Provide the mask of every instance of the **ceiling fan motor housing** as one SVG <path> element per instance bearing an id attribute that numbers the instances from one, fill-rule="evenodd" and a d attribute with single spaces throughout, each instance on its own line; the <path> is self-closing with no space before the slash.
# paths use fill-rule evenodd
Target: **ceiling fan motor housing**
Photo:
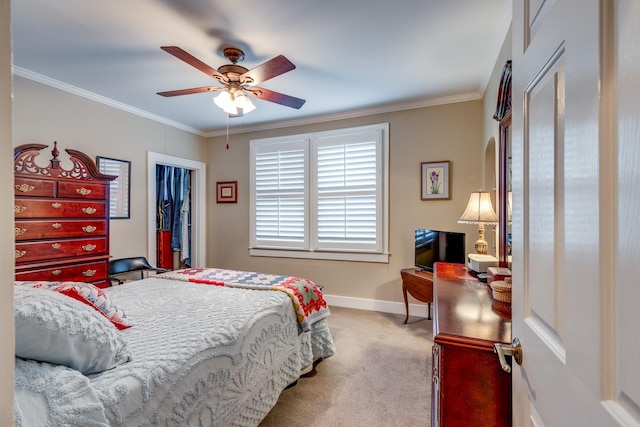
<path id="1" fill-rule="evenodd" d="M 218 68 L 218 72 L 224 75 L 231 81 L 239 81 L 240 76 L 248 71 L 248 69 L 239 65 L 233 64 L 227 64 L 229 65 L 224 65 Z M 247 77 L 247 81 L 241 84 L 247 84 L 252 82 L 253 80 Z"/>
<path id="2" fill-rule="evenodd" d="M 235 64 L 240 61 L 244 60 L 245 56 L 243 51 L 237 48 L 232 47 L 228 47 L 223 50 L 224 57 L 225 56 L 231 63 Z"/>

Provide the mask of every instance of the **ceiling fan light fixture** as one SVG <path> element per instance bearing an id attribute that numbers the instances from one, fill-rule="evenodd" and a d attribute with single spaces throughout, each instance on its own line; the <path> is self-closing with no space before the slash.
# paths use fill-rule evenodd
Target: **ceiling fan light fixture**
<path id="1" fill-rule="evenodd" d="M 224 111 L 229 114 L 234 115 L 238 114 L 236 105 L 233 100 L 231 94 L 227 90 L 223 90 L 214 99 L 215 104 Z"/>
<path id="2" fill-rule="evenodd" d="M 256 108 L 254 104 L 251 101 L 243 92 L 239 90 L 235 93 L 234 102 L 236 107 L 243 110 L 243 113 L 248 113 L 252 111 Z"/>
<path id="3" fill-rule="evenodd" d="M 223 90 L 214 99 L 215 104 L 228 114 L 233 115 L 237 115 L 239 109 L 244 114 L 251 112 L 256 108 L 255 106 L 242 90 L 238 89 L 236 90 Z"/>

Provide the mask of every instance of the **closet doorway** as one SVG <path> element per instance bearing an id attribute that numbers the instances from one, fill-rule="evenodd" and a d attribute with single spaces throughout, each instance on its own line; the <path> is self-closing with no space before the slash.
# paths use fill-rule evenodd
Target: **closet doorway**
<path id="1" fill-rule="evenodd" d="M 147 153 L 148 176 L 147 180 L 148 186 L 148 252 L 147 257 L 154 266 L 158 264 L 157 254 L 158 206 L 157 198 L 158 190 L 156 175 L 158 166 L 169 166 L 187 170 L 190 177 L 190 213 L 191 217 L 190 230 L 191 240 L 189 257 L 191 267 L 205 267 L 205 238 L 206 234 L 205 223 L 205 198 L 206 190 L 205 185 L 206 165 L 201 162 L 150 152 Z"/>
<path id="2" fill-rule="evenodd" d="M 156 267 L 172 270 L 177 269 L 191 268 L 190 252 L 191 240 L 191 204 L 190 200 L 191 178 L 191 171 L 188 169 L 165 165 L 156 165 L 156 204 L 157 254 Z"/>

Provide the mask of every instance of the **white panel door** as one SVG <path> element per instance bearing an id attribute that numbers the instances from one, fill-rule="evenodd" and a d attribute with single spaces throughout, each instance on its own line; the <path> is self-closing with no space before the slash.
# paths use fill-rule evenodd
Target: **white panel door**
<path id="1" fill-rule="evenodd" d="M 637 0 L 515 0 L 513 7 L 513 105 L 512 139 L 513 195 L 513 336 L 521 340 L 524 362 L 513 369 L 514 426 L 597 426 L 640 425 L 640 388 L 640 287 L 636 274 L 640 253 L 640 76 L 640 7 Z"/>

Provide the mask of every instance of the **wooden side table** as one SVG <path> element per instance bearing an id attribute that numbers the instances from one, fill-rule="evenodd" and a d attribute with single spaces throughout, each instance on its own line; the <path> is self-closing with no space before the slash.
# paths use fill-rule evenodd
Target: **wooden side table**
<path id="1" fill-rule="evenodd" d="M 428 303 L 428 319 L 431 319 L 431 305 L 433 302 L 433 274 L 429 272 L 415 268 L 409 268 L 401 270 L 401 274 L 403 282 L 402 284 L 406 315 L 404 322 L 405 324 L 408 322 L 409 314 L 409 309 L 407 297 L 407 292 L 417 300 Z"/>

